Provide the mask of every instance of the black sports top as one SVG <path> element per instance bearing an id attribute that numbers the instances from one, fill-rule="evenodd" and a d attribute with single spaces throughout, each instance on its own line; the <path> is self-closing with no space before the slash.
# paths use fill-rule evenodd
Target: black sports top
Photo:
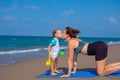
<path id="1" fill-rule="evenodd" d="M 74 49 L 74 51 L 76 54 L 80 53 L 86 43 L 87 42 L 81 41 L 79 41 L 78 47 Z"/>

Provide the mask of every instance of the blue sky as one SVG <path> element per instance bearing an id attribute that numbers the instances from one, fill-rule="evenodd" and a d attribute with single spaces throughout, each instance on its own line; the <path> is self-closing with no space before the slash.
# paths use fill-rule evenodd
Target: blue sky
<path id="1" fill-rule="evenodd" d="M 80 30 L 81 34 L 78 36 L 87 37 L 119 37 L 120 39 L 120 0 L 0 0 L 0 35 L 15 35 L 34 36 L 51 36 L 52 32 L 53 29 L 58 28 L 62 29 L 63 31 L 66 26 L 71 26 L 75 28 Z"/>

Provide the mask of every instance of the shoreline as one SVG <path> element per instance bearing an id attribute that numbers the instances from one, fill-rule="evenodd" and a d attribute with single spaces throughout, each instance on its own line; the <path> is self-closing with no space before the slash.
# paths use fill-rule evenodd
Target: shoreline
<path id="1" fill-rule="evenodd" d="M 47 59 L 47 57 L 43 58 L 41 58 L 30 60 L 23 61 L 12 64 L 1 66 L 0 67 L 0 80 L 35 80 L 35 77 L 38 75 L 43 73 L 44 72 L 45 72 L 51 68 L 46 66 L 45 67 L 45 62 Z M 78 70 L 93 69 L 95 69 L 95 61 L 94 56 L 89 56 L 81 55 L 82 54 L 78 55 Z M 120 45 L 111 45 L 113 46 L 109 46 L 108 53 L 108 57 L 107 64 L 110 63 L 116 62 L 120 61 Z M 58 68 L 61 72 L 67 68 L 67 55 L 66 55 L 62 57 L 58 57 Z M 113 78 L 107 77 L 99 77 L 95 78 L 79 78 L 79 79 L 80 80 L 119 80 L 120 77 Z M 51 78 L 50 80 L 61 80 L 61 78 Z M 49 80 L 48 78 L 40 78 L 37 80 Z M 69 79 L 71 78 L 62 78 L 64 80 L 71 80 Z M 72 80 L 78 80 L 78 79 L 71 79 Z"/>
<path id="2" fill-rule="evenodd" d="M 2 55 L 4 59 L 10 59 L 9 61 L 12 59 L 12 61 L 7 63 L 2 63 L 2 59 L 0 63 L 0 66 L 6 66 L 6 65 L 15 64 L 19 62 L 29 61 L 28 60 L 34 60 L 34 59 L 45 58 L 47 57 L 47 50 L 42 50 L 42 51 L 29 52 L 29 53 L 16 53 L 16 54 L 0 54 L 0 58 L 2 58 Z M 112 45 L 108 45 L 108 46 L 119 46 L 120 44 L 112 44 Z M 65 49 L 65 51 L 67 53 L 67 50 Z M 23 56 L 26 56 L 26 57 L 23 57 Z M 43 52 L 44 54 L 42 54 Z M 17 60 L 18 57 L 18 60 Z M 4 56 L 6 56 L 4 57 Z M 15 60 L 14 59 L 15 58 Z M 7 57 L 7 58 L 6 57 Z M 14 58 L 13 57 L 14 57 Z M 13 58 L 13 59 L 12 59 Z"/>

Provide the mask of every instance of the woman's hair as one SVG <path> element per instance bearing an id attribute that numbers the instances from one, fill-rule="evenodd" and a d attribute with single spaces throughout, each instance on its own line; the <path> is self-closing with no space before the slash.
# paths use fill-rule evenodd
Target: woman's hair
<path id="1" fill-rule="evenodd" d="M 66 34 L 67 34 L 72 38 L 76 38 L 77 36 L 80 32 L 78 29 L 75 29 L 69 26 L 68 26 L 64 29 L 66 30 Z"/>

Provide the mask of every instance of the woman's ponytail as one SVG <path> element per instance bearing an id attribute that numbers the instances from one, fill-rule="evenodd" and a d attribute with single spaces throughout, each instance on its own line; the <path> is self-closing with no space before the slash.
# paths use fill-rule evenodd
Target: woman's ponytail
<path id="1" fill-rule="evenodd" d="M 80 32 L 78 29 L 73 29 L 73 28 L 69 26 L 65 28 L 66 30 L 66 34 L 67 34 L 72 38 L 76 38 L 77 36 Z"/>

